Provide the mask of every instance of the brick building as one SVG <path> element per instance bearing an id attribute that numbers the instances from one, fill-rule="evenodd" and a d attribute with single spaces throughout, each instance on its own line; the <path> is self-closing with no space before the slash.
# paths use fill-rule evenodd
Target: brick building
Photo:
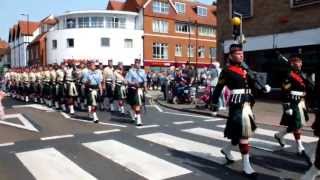
<path id="1" fill-rule="evenodd" d="M 292 53 L 301 53 L 304 60 L 305 70 L 310 72 L 314 70 L 315 64 L 319 63 L 320 55 L 320 14 L 318 13 L 320 8 L 320 0 L 243 0 L 239 1 L 235 0 L 217 0 L 217 13 L 218 23 L 217 27 L 218 47 L 218 59 L 222 61 L 226 59 L 226 53 L 228 53 L 228 46 L 233 42 L 232 37 L 232 27 L 230 22 L 232 11 L 240 12 L 244 15 L 243 24 L 243 31 L 246 37 L 246 42 L 244 46 L 246 56 L 246 60 L 251 67 L 259 71 L 267 72 L 269 81 L 275 86 L 279 85 L 281 78 L 285 71 L 286 67 L 285 63 L 279 60 L 276 51 L 280 52 L 287 57 Z"/>
<path id="2" fill-rule="evenodd" d="M 184 64 L 188 61 L 200 67 L 209 65 L 213 61 L 215 61 L 216 51 L 216 7 L 212 5 L 206 5 L 194 1 L 178 0 L 177 1 L 171 0 L 167 1 L 159 0 L 150 0 L 146 1 L 140 0 L 128 0 L 123 2 L 114 1 L 110 0 L 106 8 L 110 10 L 131 11 L 138 12 L 143 20 L 142 24 L 144 32 L 143 39 L 143 52 L 144 66 L 148 68 L 159 70 L 159 67 L 167 67 L 173 65 L 179 65 Z"/>

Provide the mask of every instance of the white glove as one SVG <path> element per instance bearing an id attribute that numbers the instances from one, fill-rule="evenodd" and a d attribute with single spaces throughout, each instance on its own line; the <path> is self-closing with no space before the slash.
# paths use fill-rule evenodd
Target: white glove
<path id="1" fill-rule="evenodd" d="M 218 112 L 216 111 L 212 111 L 214 112 L 211 112 L 212 117 L 213 116 L 217 116 Z"/>
<path id="2" fill-rule="evenodd" d="M 265 85 L 264 90 L 265 93 L 269 93 L 271 91 L 271 87 L 269 85 Z"/>
<path id="3" fill-rule="evenodd" d="M 293 114 L 293 110 L 291 109 L 287 109 L 285 112 L 287 115 L 292 116 Z"/>

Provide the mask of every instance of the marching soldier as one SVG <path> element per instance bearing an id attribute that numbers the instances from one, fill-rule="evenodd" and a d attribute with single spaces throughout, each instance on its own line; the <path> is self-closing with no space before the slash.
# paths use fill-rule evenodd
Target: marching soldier
<path id="1" fill-rule="evenodd" d="M 141 114 L 140 116 L 141 108 L 142 104 L 143 106 L 144 100 L 144 91 L 146 91 L 146 74 L 144 70 L 140 68 L 140 59 L 135 59 L 135 63 L 133 67 L 133 68 L 130 69 L 125 78 L 128 84 L 128 91 L 127 98 L 128 104 L 132 107 L 132 111 L 130 111 L 131 116 L 134 121 L 136 121 L 136 126 L 140 126 L 142 125 Z"/>
<path id="2" fill-rule="evenodd" d="M 32 98 L 33 102 L 36 102 L 36 87 L 37 89 L 36 84 L 36 69 L 34 67 L 30 70 L 32 71 L 29 73 L 30 89 L 30 95 L 31 97 L 29 98 Z"/>
<path id="3" fill-rule="evenodd" d="M 113 62 L 112 60 L 108 60 L 108 66 L 104 68 L 103 73 L 103 79 L 105 87 L 105 95 L 106 101 L 107 101 L 109 105 L 109 109 L 110 111 L 114 111 L 113 98 L 113 92 L 114 86 L 113 88 L 114 75 Z M 103 103 L 104 105 L 104 100 Z"/>
<path id="4" fill-rule="evenodd" d="M 24 68 L 22 71 L 21 77 L 22 87 L 22 92 L 21 94 L 23 95 L 23 99 L 22 100 L 28 103 L 29 101 L 30 86 L 29 81 L 29 68 Z"/>
<path id="5" fill-rule="evenodd" d="M 88 73 L 88 68 L 87 68 L 85 63 L 83 62 L 81 62 L 78 69 L 77 68 L 78 83 L 78 87 L 79 97 L 78 97 L 80 104 L 80 108 L 81 110 L 85 110 L 85 106 L 87 99 L 86 101 L 88 91 L 83 81 L 83 79 L 86 73 Z"/>
<path id="6" fill-rule="evenodd" d="M 9 95 L 10 93 L 8 92 L 11 92 L 11 87 L 12 83 L 11 76 L 11 71 L 13 71 L 9 69 L 8 72 L 7 70 L 4 76 L 5 82 L 5 90 Z"/>
<path id="7" fill-rule="evenodd" d="M 62 63 L 58 68 L 56 72 L 57 76 L 56 80 L 55 95 L 56 93 L 55 106 L 57 108 L 61 108 L 62 110 L 62 111 L 66 112 L 66 93 L 65 75 L 65 69 L 66 67 L 64 63 Z"/>
<path id="8" fill-rule="evenodd" d="M 50 98 L 51 88 L 50 90 L 51 86 L 50 85 L 51 77 L 50 73 L 49 68 L 48 66 L 45 66 L 42 73 L 42 77 L 43 89 L 42 98 L 44 99 L 44 103 L 49 106 L 52 106 L 52 104 L 50 104 Z"/>
<path id="9" fill-rule="evenodd" d="M 104 96 L 103 91 L 99 91 L 98 93 L 98 97 L 97 99 L 98 105 L 100 110 L 104 110 L 105 106 L 104 105 Z M 104 67 L 102 63 L 100 63 L 96 66 L 96 70 L 103 78 L 103 73 Z"/>
<path id="10" fill-rule="evenodd" d="M 76 74 L 75 67 L 71 64 L 73 63 L 68 63 L 68 66 L 66 67 L 65 74 L 65 79 L 67 86 L 67 104 L 69 109 L 69 113 L 72 114 L 74 114 L 75 113 L 74 108 L 74 102 L 78 94 L 75 82 L 76 80 Z"/>
<path id="11" fill-rule="evenodd" d="M 316 74 L 315 99 L 316 97 L 316 117 L 315 121 L 312 126 L 314 133 L 315 136 L 320 137 L 320 74 L 318 71 Z M 320 176 L 320 138 L 318 141 L 316 150 L 315 155 L 315 160 L 312 167 L 307 171 L 305 175 L 301 177 L 301 180 L 315 180 L 316 177 Z"/>
<path id="12" fill-rule="evenodd" d="M 285 145 L 284 136 L 288 133 L 293 133 L 296 141 L 297 147 L 297 151 L 298 155 L 301 155 L 308 159 L 307 154 L 306 156 L 305 149 L 300 138 L 302 132 L 301 130 L 306 123 L 309 119 L 305 103 L 306 90 L 310 85 L 303 77 L 301 70 L 302 66 L 302 62 L 301 58 L 297 55 L 292 55 L 289 59 L 290 65 L 291 67 L 288 75 L 282 85 L 282 90 L 284 94 L 283 113 L 282 118 L 280 124 L 288 127 L 274 135 L 275 139 L 279 142 L 280 146 L 284 147 Z"/>
<path id="13" fill-rule="evenodd" d="M 40 102 L 42 105 L 43 103 L 42 95 L 43 91 L 42 76 L 42 68 L 40 65 L 37 69 L 36 76 L 36 87 L 37 85 L 36 93 L 35 102 Z"/>
<path id="14" fill-rule="evenodd" d="M 230 47 L 229 61 L 230 63 L 220 74 L 218 83 L 212 95 L 212 102 L 215 112 L 218 108 L 218 101 L 223 88 L 226 86 L 231 90 L 231 96 L 229 102 L 230 106 L 229 111 L 229 115 L 224 133 L 225 137 L 231 140 L 231 144 L 229 144 L 222 149 L 221 153 L 225 155 L 226 160 L 230 162 L 234 162 L 234 158 L 231 153 L 232 147 L 238 145 L 242 155 L 243 171 L 244 175 L 250 178 L 256 178 L 257 174 L 251 165 L 249 157 L 250 146 L 249 143 L 249 139 L 253 134 L 256 128 L 256 125 L 254 121 L 254 116 L 252 111 L 252 107 L 254 103 L 253 96 L 251 91 L 256 88 L 263 91 L 268 92 L 270 91 L 270 86 L 266 85 L 264 86 L 260 85 L 259 88 L 255 86 L 255 80 L 249 74 L 249 69 L 245 68 L 243 65 L 244 58 L 243 54 L 242 45 L 238 44 L 232 44 Z M 216 115 L 216 112 L 212 113 Z"/>
<path id="15" fill-rule="evenodd" d="M 56 79 L 57 75 L 56 72 L 56 65 L 51 65 L 49 66 L 50 78 L 50 87 L 49 102 L 49 107 L 52 107 L 54 103 L 55 92 L 54 89 L 55 91 Z"/>
<path id="16" fill-rule="evenodd" d="M 114 96 L 114 100 L 116 100 L 119 107 L 119 111 L 123 114 L 125 113 L 124 104 L 124 100 L 126 96 L 125 80 L 124 77 L 124 68 L 122 63 L 120 62 L 119 61 L 118 66 L 114 73 L 115 77 L 115 87 Z"/>
<path id="17" fill-rule="evenodd" d="M 90 69 L 85 75 L 84 73 L 83 83 L 84 81 L 88 89 L 89 93 L 88 92 L 87 97 L 88 109 L 89 117 L 92 117 L 94 122 L 97 123 L 99 122 L 99 119 L 96 113 L 97 107 L 97 101 L 98 91 L 102 91 L 102 85 L 101 87 L 102 79 L 103 79 L 101 74 L 96 70 L 96 66 L 94 63 L 90 63 L 89 67 Z"/>

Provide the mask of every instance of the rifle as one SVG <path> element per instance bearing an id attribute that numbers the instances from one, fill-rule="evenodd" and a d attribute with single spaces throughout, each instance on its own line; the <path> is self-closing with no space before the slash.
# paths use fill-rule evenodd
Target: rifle
<path id="1" fill-rule="evenodd" d="M 315 82 L 311 81 L 313 80 L 309 78 L 305 75 L 307 74 L 301 73 L 302 79 L 306 82 L 307 82 L 309 86 L 312 91 L 315 89 Z M 279 55 L 280 59 L 281 59 L 287 63 L 288 65 L 289 63 L 289 62 L 288 58 L 287 58 L 278 51 L 275 52 Z"/>
<path id="2" fill-rule="evenodd" d="M 257 90 L 261 91 L 266 90 L 266 82 L 263 82 L 261 78 L 260 80 L 258 77 L 258 73 L 250 69 L 246 63 L 244 62 L 241 63 L 241 67 L 242 67 L 246 70 L 248 75 L 250 79 L 254 80 L 255 86 Z"/>

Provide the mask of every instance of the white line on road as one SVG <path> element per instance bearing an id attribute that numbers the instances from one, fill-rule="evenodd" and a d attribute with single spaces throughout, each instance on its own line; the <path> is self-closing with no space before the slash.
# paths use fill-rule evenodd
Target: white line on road
<path id="1" fill-rule="evenodd" d="M 137 126 L 136 128 L 140 129 L 144 129 L 149 128 L 159 127 L 160 125 L 155 124 L 153 125 L 149 125 Z"/>
<path id="2" fill-rule="evenodd" d="M 223 118 L 211 118 L 203 121 L 208 122 L 214 122 L 218 121 L 227 120 Z"/>
<path id="3" fill-rule="evenodd" d="M 74 135 L 70 134 L 69 135 L 65 135 L 55 136 L 46 137 L 40 138 L 42 141 L 51 140 L 59 139 L 68 138 L 74 137 Z"/>
<path id="4" fill-rule="evenodd" d="M 191 124 L 195 122 L 193 121 L 175 121 L 177 122 L 173 122 L 173 124 L 178 125 L 187 124 Z"/>
<path id="5" fill-rule="evenodd" d="M 0 144 L 0 147 L 4 147 L 11 146 L 15 144 L 14 142 L 7 142 L 9 143 L 4 143 Z"/>
<path id="6" fill-rule="evenodd" d="M 103 134 L 115 132 L 119 132 L 121 130 L 119 129 L 113 129 L 111 130 L 98 131 L 92 132 L 95 134 Z"/>
<path id="7" fill-rule="evenodd" d="M 187 114 L 182 113 L 168 112 L 164 112 L 162 113 L 168 114 L 182 116 L 187 116 L 191 117 L 202 118 L 206 119 L 210 117 L 208 116 L 202 116 Z"/>
<path id="8" fill-rule="evenodd" d="M 157 105 L 152 105 L 160 112 L 165 112 Z"/>
<path id="9" fill-rule="evenodd" d="M 224 133 L 223 132 L 209 129 L 202 128 L 198 127 L 199 128 L 186 129 L 181 131 L 196 135 L 206 137 L 211 139 L 215 139 L 226 142 L 230 142 L 231 141 L 224 137 Z M 250 142 L 251 146 L 258 149 L 265 150 L 271 152 L 275 152 L 273 151 L 279 150 L 279 144 L 272 141 L 270 141 L 254 138 L 250 138 Z M 287 148 L 291 146 L 289 146 L 284 147 Z"/>
<path id="10" fill-rule="evenodd" d="M 191 173 L 191 171 L 166 161 L 157 157 L 144 152 L 114 140 L 105 140 L 103 141 L 94 142 L 88 143 L 84 143 L 83 145 L 90 149 L 107 158 L 125 167 L 139 175 L 151 180 L 159 180 L 166 179 L 186 174 Z"/>
<path id="11" fill-rule="evenodd" d="M 61 114 L 64 118 L 68 118 L 69 120 L 70 117 L 71 116 L 65 113 L 66 112 L 61 112 Z"/>
<path id="12" fill-rule="evenodd" d="M 112 123 L 108 123 L 102 122 L 100 121 L 98 124 L 112 126 L 121 127 L 125 128 L 128 126 L 117 124 Z"/>
<path id="13" fill-rule="evenodd" d="M 221 164 L 224 164 L 226 161 L 224 155 L 220 153 L 221 148 L 219 147 L 206 144 L 178 137 L 163 133 L 151 133 L 153 134 L 140 135 L 136 137 L 138 137 L 145 140 L 174 149 L 180 151 L 196 156 L 202 158 Z M 241 154 L 233 151 L 232 153 L 236 160 L 240 160 L 241 158 Z"/>
<path id="14" fill-rule="evenodd" d="M 39 132 L 39 130 L 34 127 L 31 122 L 27 119 L 21 114 L 20 113 L 18 114 L 8 114 L 3 117 L 3 119 L 1 122 L 0 120 L 0 124 L 11 126 L 18 128 L 27 130 L 37 132 Z M 7 119 L 11 119 L 12 118 L 17 118 L 22 124 L 23 125 L 19 124 L 18 124 L 6 121 L 2 121 Z"/>
<path id="15" fill-rule="evenodd" d="M 255 132 L 255 134 L 263 135 L 265 136 L 274 137 L 274 136 L 277 132 L 278 131 L 269 130 L 261 128 L 258 128 Z M 318 141 L 318 138 L 314 137 L 306 136 L 301 136 L 301 140 L 306 143 L 310 143 Z M 294 137 L 293 137 L 292 133 L 290 134 L 288 134 L 284 137 L 285 139 L 295 141 Z M 227 126 L 223 125 L 217 125 L 217 127 L 221 128 L 225 128 Z"/>
<path id="16" fill-rule="evenodd" d="M 54 148 L 47 148 L 43 149 L 18 153 L 16 155 L 23 164 L 31 173 L 36 179 L 55 180 L 63 180 L 61 179 L 69 180 L 73 179 L 74 180 L 97 180 L 92 175 L 82 169 L 76 164 Z"/>

